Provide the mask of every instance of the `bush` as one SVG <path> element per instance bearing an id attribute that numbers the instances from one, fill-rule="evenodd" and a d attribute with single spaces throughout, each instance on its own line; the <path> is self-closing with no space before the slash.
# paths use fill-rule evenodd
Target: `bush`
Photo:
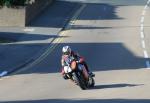
<path id="1" fill-rule="evenodd" d="M 0 6 L 4 6 L 4 5 L 8 7 L 17 6 L 24 6 L 29 3 L 30 0 L 0 0 Z"/>
<path id="2" fill-rule="evenodd" d="M 5 0 L 0 0 L 0 6 L 3 6 L 5 4 Z"/>

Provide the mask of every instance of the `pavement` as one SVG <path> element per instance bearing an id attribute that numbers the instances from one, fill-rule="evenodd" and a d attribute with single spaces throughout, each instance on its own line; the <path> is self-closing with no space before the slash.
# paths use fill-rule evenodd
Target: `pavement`
<path id="1" fill-rule="evenodd" d="M 57 1 L 56 1 L 51 5 L 44 11 L 33 21 L 26 27 L 0 27 L 0 37 L 9 39 L 12 42 L 6 43 L 1 43 L 0 46 L 0 77 L 4 76 L 15 71 L 20 69 L 28 65 L 38 59 L 46 50 L 52 46 L 51 42 L 57 38 L 61 38 L 62 37 L 58 35 L 61 30 L 63 30 L 65 26 L 69 21 L 73 14 L 80 5 L 77 3 L 72 3 Z"/>

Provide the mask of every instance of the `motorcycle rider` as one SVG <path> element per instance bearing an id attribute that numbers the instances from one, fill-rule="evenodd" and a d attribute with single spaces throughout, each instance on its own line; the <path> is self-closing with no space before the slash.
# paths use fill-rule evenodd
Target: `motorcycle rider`
<path id="1" fill-rule="evenodd" d="M 64 46 L 62 49 L 62 56 L 61 61 L 62 69 L 61 73 L 62 73 L 64 79 L 69 79 L 65 73 L 64 71 L 64 67 L 69 65 L 66 63 L 66 59 L 68 56 L 73 58 L 77 61 L 76 62 L 84 65 L 89 75 L 93 77 L 96 75 L 94 74 L 91 72 L 90 72 L 88 67 L 85 61 L 84 62 L 84 58 L 79 55 L 79 54 L 74 52 L 74 51 L 71 50 L 70 46 Z"/>

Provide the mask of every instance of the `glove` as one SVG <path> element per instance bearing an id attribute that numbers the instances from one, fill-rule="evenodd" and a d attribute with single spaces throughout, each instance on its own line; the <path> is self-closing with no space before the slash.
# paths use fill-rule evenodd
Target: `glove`
<path id="1" fill-rule="evenodd" d="M 75 62 L 80 63 L 79 59 L 78 61 Z"/>

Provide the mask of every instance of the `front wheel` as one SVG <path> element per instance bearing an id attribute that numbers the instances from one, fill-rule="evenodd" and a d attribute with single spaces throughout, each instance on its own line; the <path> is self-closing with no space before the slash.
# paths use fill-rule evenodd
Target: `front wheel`
<path id="1" fill-rule="evenodd" d="M 85 90 L 87 87 L 85 83 L 84 77 L 81 75 L 79 76 L 78 74 L 74 73 L 73 74 L 73 80 L 78 84 L 76 85 L 80 85 L 78 86 L 83 90 Z"/>

